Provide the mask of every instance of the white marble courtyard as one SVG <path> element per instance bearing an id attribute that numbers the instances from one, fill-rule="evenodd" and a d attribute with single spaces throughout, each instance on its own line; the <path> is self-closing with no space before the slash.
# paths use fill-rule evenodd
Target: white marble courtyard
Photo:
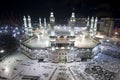
<path id="1" fill-rule="evenodd" d="M 0 63 L 0 78 L 1 76 L 0 80 L 3 78 L 7 78 L 8 79 L 3 79 L 3 80 L 31 80 L 31 75 L 33 79 L 34 76 L 35 78 L 33 80 L 37 77 L 37 80 L 59 80 L 58 78 L 66 80 L 83 80 L 79 78 L 77 78 L 77 74 L 76 76 L 74 70 L 77 69 L 78 69 L 77 67 L 79 66 L 79 70 L 77 70 L 84 74 L 84 69 L 86 64 L 84 62 L 80 62 L 66 63 L 59 63 L 43 62 L 38 62 L 38 60 L 31 60 L 28 58 L 23 54 L 22 54 L 18 51 L 15 52 L 15 53 L 11 55 L 6 58 L 1 62 Z M 24 79 L 27 77 L 29 79 Z M 82 79 L 84 80 L 86 80 L 86 79 Z"/>

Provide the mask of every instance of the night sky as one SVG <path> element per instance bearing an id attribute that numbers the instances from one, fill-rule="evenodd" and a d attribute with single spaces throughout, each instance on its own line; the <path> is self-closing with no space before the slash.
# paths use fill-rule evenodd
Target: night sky
<path id="1" fill-rule="evenodd" d="M 0 21 L 5 20 L 21 19 L 23 15 L 31 15 L 32 19 L 35 20 L 39 18 L 37 17 L 45 18 L 43 17 L 47 17 L 47 21 L 48 20 L 50 13 L 50 11 L 53 11 L 55 15 L 57 22 L 67 21 L 67 19 L 71 16 L 71 12 L 73 11 L 76 12 L 76 17 L 85 17 L 90 16 L 107 17 L 120 17 L 120 6 L 119 1 L 115 0 L 8 0 L 0 0 Z"/>

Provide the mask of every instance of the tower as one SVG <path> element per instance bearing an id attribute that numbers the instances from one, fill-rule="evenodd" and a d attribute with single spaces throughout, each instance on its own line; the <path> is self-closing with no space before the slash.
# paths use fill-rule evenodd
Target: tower
<path id="1" fill-rule="evenodd" d="M 69 25 L 73 27 L 74 25 L 75 27 L 76 18 L 75 17 L 75 13 L 73 11 L 70 19 L 69 24 Z"/>
<path id="2" fill-rule="evenodd" d="M 42 27 L 42 25 L 41 18 L 39 18 L 39 24 L 40 30 Z"/>
<path id="3" fill-rule="evenodd" d="M 46 19 L 47 18 L 44 18 L 44 26 L 45 30 L 47 26 Z"/>
<path id="4" fill-rule="evenodd" d="M 97 30 L 97 26 L 98 18 L 96 16 L 94 24 L 94 30 L 93 28 L 94 34 L 95 35 Z"/>
<path id="5" fill-rule="evenodd" d="M 86 25 L 88 31 L 90 28 L 89 29 L 90 25 L 90 18 L 88 16 L 87 20 L 87 24 Z"/>
<path id="6" fill-rule="evenodd" d="M 29 34 L 28 33 L 27 22 L 26 18 L 27 17 L 23 16 L 24 26 L 25 31 L 25 35 Z"/>
<path id="7" fill-rule="evenodd" d="M 92 17 L 91 20 L 90 31 L 89 31 L 91 36 L 92 34 L 93 36 L 93 31 L 94 25 L 93 27 L 94 21 L 94 17 Z"/>
<path id="8" fill-rule="evenodd" d="M 53 29 L 53 27 L 55 24 L 55 20 L 54 13 L 52 11 L 50 14 L 50 25 Z"/>
<path id="9" fill-rule="evenodd" d="M 29 26 L 28 30 L 28 34 L 30 37 L 33 36 L 33 31 L 31 23 L 31 19 L 29 15 L 28 18 L 28 28 Z"/>

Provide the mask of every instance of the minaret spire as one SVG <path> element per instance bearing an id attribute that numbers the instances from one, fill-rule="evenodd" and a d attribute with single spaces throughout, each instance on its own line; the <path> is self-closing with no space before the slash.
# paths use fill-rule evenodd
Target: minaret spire
<path id="1" fill-rule="evenodd" d="M 75 14 L 76 13 L 72 12 L 72 16 L 70 17 L 75 18 Z"/>
<path id="2" fill-rule="evenodd" d="M 91 20 L 90 30 L 90 34 L 93 35 L 93 31 L 94 27 L 93 25 L 94 21 L 94 17 L 92 17 Z"/>
<path id="3" fill-rule="evenodd" d="M 68 24 L 72 27 L 75 26 L 76 18 L 75 17 L 75 13 L 73 11 L 72 14 L 69 22 L 71 22 Z"/>
<path id="4" fill-rule="evenodd" d="M 23 15 L 24 27 L 27 27 L 27 23 L 25 15 L 24 17 Z"/>
<path id="5" fill-rule="evenodd" d="M 28 18 L 28 24 L 29 28 L 33 27 L 31 25 L 31 19 L 29 15 Z"/>
<path id="6" fill-rule="evenodd" d="M 89 16 L 88 15 L 87 22 L 86 26 L 89 31 L 90 20 Z"/>
<path id="7" fill-rule="evenodd" d="M 52 11 L 50 14 L 50 17 L 54 17 L 54 13 Z"/>
<path id="8" fill-rule="evenodd" d="M 95 35 L 97 30 L 97 26 L 98 18 L 96 16 L 94 26 L 94 35 Z"/>
<path id="9" fill-rule="evenodd" d="M 29 30 L 28 35 L 31 36 L 33 35 L 32 30 L 31 19 L 29 15 L 28 18 L 28 22 Z"/>
<path id="10" fill-rule="evenodd" d="M 39 27 L 42 28 L 42 25 L 41 18 L 39 18 Z"/>
<path id="11" fill-rule="evenodd" d="M 44 18 L 44 24 L 45 30 L 47 26 L 46 22 L 46 18 Z"/>
<path id="12" fill-rule="evenodd" d="M 50 27 L 51 25 L 52 29 L 55 24 L 55 20 L 54 13 L 52 12 L 50 12 Z"/>
<path id="13" fill-rule="evenodd" d="M 24 25 L 25 29 L 25 34 L 27 35 L 28 30 L 27 27 L 27 21 L 25 16 L 23 16 Z"/>

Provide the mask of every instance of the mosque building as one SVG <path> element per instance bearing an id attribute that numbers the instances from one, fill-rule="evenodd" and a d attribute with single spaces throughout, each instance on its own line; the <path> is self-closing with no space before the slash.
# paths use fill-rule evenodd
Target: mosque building
<path id="1" fill-rule="evenodd" d="M 91 44 L 87 45 L 84 41 L 91 36 L 95 36 L 97 32 L 97 26 L 98 18 L 96 17 L 97 18 L 92 17 L 90 21 L 89 17 L 87 20 L 86 26 L 82 27 L 75 27 L 76 21 L 75 13 L 73 11 L 71 17 L 69 21 L 69 25 L 67 26 L 68 25 L 63 26 L 59 25 L 55 25 L 55 19 L 54 14 L 52 11 L 50 14 L 50 21 L 49 25 L 46 21 L 46 18 L 43 19 L 44 23 L 42 23 L 42 19 L 40 17 L 39 20 L 39 27 L 34 30 L 33 29 L 31 21 L 31 17 L 29 15 L 26 19 L 25 15 L 23 18 L 25 30 L 25 34 L 28 38 L 23 41 L 21 41 L 21 46 L 20 44 L 21 49 L 21 53 L 22 52 L 26 55 L 32 59 L 39 59 L 44 60 L 51 59 L 51 61 L 55 62 L 59 62 L 63 61 L 68 62 L 74 61 L 78 55 L 79 51 L 84 50 L 82 51 L 87 50 L 87 56 L 82 58 L 84 58 L 89 59 L 92 54 L 91 55 L 92 48 L 98 43 L 96 42 L 92 42 L 91 40 Z M 81 33 L 79 36 L 78 33 Z M 76 53 L 76 54 L 73 53 L 77 52 Z M 81 39 L 78 38 L 80 37 Z"/>

